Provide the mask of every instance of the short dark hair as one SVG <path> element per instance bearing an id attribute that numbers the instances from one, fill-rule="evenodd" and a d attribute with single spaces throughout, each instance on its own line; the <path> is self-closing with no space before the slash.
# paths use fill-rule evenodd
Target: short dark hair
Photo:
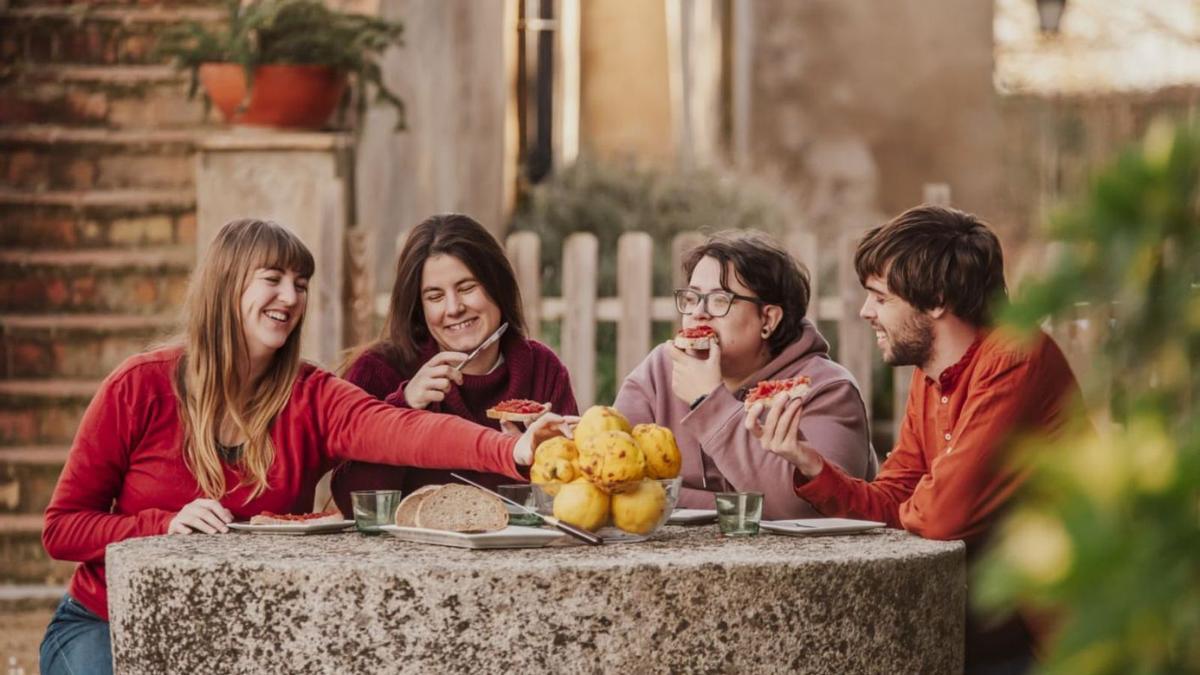
<path id="1" fill-rule="evenodd" d="M 422 342 L 430 337 L 424 314 L 421 296 L 421 286 L 424 264 L 429 258 L 439 255 L 450 255 L 461 261 L 472 273 L 499 308 L 502 321 L 509 324 L 508 335 L 523 337 L 526 331 L 520 293 L 513 269 L 498 241 L 480 223 L 463 214 L 442 214 L 429 217 L 410 231 L 398 258 L 395 279 L 382 339 L 374 348 L 397 360 L 404 369 L 418 368 Z"/>
<path id="2" fill-rule="evenodd" d="M 998 238 L 985 222 L 971 214 L 948 207 L 925 205 L 907 210 L 887 223 L 868 231 L 856 250 L 854 262 L 860 282 L 865 286 L 868 277 L 876 276 L 885 279 L 889 290 L 919 310 L 926 311 L 941 307 L 976 326 L 991 325 L 993 305 L 1007 298 L 1002 249 Z"/>
<path id="3" fill-rule="evenodd" d="M 767 340 L 772 355 L 777 355 L 801 336 L 811 293 L 811 286 L 807 270 L 776 242 L 763 233 L 750 231 L 727 231 L 714 234 L 704 243 L 686 253 L 683 265 L 684 271 L 689 278 L 701 259 L 709 256 L 721 263 L 720 287 L 728 291 L 728 264 L 732 264 L 737 279 L 765 303 L 783 308 L 783 318 Z"/>

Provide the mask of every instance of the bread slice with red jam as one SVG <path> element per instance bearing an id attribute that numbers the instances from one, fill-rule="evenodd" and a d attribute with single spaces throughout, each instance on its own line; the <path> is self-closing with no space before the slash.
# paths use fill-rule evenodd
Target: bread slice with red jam
<path id="1" fill-rule="evenodd" d="M 701 325 L 682 329 L 675 335 L 674 344 L 678 349 L 690 349 L 700 351 L 710 350 L 711 342 L 717 339 L 717 335 L 715 331 L 711 326 L 705 325 Z"/>
<path id="2" fill-rule="evenodd" d="M 551 404 L 525 399 L 510 399 L 501 402 L 486 411 L 487 418 L 528 424 L 547 412 L 551 409 Z"/>
<path id="3" fill-rule="evenodd" d="M 769 410 L 775 397 L 781 393 L 786 393 L 788 401 L 806 396 L 811 388 L 811 377 L 799 375 L 792 378 L 761 381 L 748 393 L 744 401 L 745 409 L 749 410 L 754 404 L 761 402 Z"/>

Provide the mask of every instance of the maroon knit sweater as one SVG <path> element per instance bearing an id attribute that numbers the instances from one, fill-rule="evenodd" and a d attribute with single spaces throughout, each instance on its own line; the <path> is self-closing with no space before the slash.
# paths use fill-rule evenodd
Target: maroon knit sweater
<path id="1" fill-rule="evenodd" d="M 504 400 L 518 398 L 551 403 L 553 412 L 572 415 L 578 413 L 567 370 L 551 349 L 542 343 L 509 334 L 500 341 L 505 362 L 489 374 L 481 375 L 465 374 L 462 386 L 452 386 L 443 401 L 430 404 L 425 410 L 458 416 L 498 430 L 499 422 L 486 417 L 487 409 Z M 332 488 L 336 503 L 344 514 L 351 514 L 350 492 L 354 490 L 399 489 L 406 495 L 425 485 L 455 482 L 447 471 L 355 462 L 349 462 L 338 468 L 333 477 Z M 409 407 L 404 395 L 404 388 L 419 367 L 405 371 L 396 363 L 375 352 L 367 352 L 353 362 L 344 377 L 370 394 L 398 407 Z M 460 474 L 489 487 L 513 483 L 512 478 L 497 474 L 462 471 Z M 421 366 L 440 351 L 432 340 L 423 345 L 420 361 Z"/>

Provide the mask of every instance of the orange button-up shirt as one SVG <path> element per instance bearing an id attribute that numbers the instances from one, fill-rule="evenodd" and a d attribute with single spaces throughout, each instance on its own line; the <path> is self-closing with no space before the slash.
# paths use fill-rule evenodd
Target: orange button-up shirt
<path id="1" fill-rule="evenodd" d="M 1031 341 L 1019 342 L 997 330 L 984 335 L 936 382 L 918 370 L 914 372 L 905 418 L 897 443 L 872 483 L 852 478 L 827 461 L 818 476 L 806 481 L 799 471 L 794 472 L 794 491 L 825 515 L 877 520 L 933 540 L 966 539 L 970 550 L 985 536 L 1028 473 L 1008 462 L 1009 439 L 1022 432 L 1055 433 L 1071 418 L 1082 395 L 1062 351 L 1047 335 L 1039 332 Z"/>

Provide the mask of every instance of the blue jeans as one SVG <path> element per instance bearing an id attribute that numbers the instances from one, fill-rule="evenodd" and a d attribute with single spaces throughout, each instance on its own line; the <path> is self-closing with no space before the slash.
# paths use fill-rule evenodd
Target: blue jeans
<path id="1" fill-rule="evenodd" d="M 43 675 L 111 675 L 113 671 L 111 641 L 108 623 L 73 599 L 70 595 L 65 595 L 57 608 L 47 629 L 40 647 L 40 670 Z"/>

